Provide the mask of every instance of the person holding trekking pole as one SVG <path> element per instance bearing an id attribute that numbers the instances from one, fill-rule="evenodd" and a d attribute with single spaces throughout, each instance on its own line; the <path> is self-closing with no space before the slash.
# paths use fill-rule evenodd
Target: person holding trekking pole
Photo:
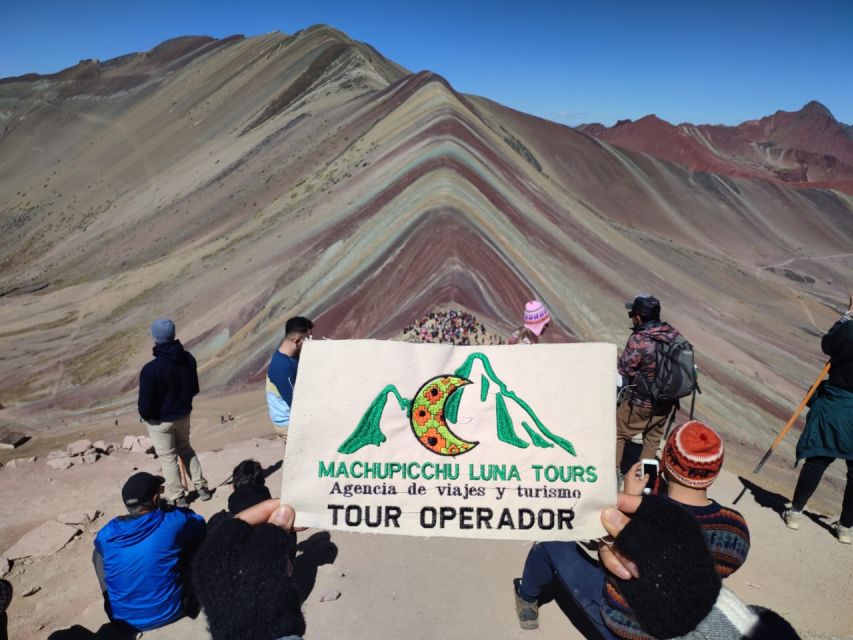
<path id="1" fill-rule="evenodd" d="M 643 433 L 643 445 L 641 458 L 655 458 L 666 427 L 667 417 L 678 407 L 678 399 L 684 391 L 670 393 L 673 380 L 671 374 L 682 370 L 661 357 L 663 353 L 672 354 L 671 358 L 677 357 L 676 352 L 688 349 L 692 360 L 692 349 L 678 330 L 660 319 L 661 305 L 658 299 L 648 294 L 640 294 L 632 301 L 624 304 L 633 323 L 633 330 L 619 359 L 618 370 L 627 393 L 617 410 L 616 466 L 620 468 L 626 442 L 639 433 Z M 691 363 L 689 372 L 684 371 L 684 382 L 695 384 L 695 371 Z M 659 370 L 659 363 L 667 362 L 667 373 Z M 693 376 L 692 383 L 687 379 Z"/>
<path id="2" fill-rule="evenodd" d="M 847 461 L 847 483 L 843 499 L 841 516 L 836 525 L 836 535 L 839 542 L 846 544 L 853 544 L 853 294 L 847 310 L 822 338 L 821 345 L 823 352 L 830 357 L 829 378 L 821 384 L 811 403 L 805 427 L 796 447 L 796 459 L 806 459 L 797 482 L 791 507 L 783 515 L 787 528 L 798 529 L 802 518 L 802 510 L 817 487 L 826 468 L 838 457 Z"/>

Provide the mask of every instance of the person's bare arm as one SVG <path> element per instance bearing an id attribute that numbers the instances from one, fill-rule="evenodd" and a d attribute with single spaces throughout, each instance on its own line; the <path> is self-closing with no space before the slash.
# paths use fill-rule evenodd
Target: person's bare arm
<path id="1" fill-rule="evenodd" d="M 306 529 L 293 526 L 295 519 L 295 511 L 292 506 L 286 504 L 282 504 L 279 499 L 269 499 L 255 505 L 245 510 L 238 513 L 236 517 L 254 526 L 266 523 L 274 524 L 288 531 L 303 531 Z"/>

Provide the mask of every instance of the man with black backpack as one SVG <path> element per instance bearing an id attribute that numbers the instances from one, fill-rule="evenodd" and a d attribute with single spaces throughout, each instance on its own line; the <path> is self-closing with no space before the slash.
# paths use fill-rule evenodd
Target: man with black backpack
<path id="1" fill-rule="evenodd" d="M 641 294 L 625 305 L 634 327 L 618 363 L 618 371 L 621 376 L 626 394 L 617 411 L 616 465 L 620 467 L 626 442 L 639 433 L 643 434 L 642 458 L 655 458 L 669 415 L 678 407 L 678 399 L 692 393 L 697 386 L 692 347 L 674 327 L 660 320 L 661 304 L 656 298 L 648 294 Z"/>

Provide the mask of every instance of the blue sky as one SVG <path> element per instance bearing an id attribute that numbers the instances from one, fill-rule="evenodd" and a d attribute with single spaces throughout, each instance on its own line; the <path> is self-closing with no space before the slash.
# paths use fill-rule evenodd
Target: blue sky
<path id="1" fill-rule="evenodd" d="M 597 121 L 609 124 L 620 118 L 636 118 L 652 113 L 673 122 L 734 124 L 781 110 L 796 110 L 814 98 L 827 106 L 839 120 L 853 125 L 853 0 L 801 0 L 677 1 L 484 1 L 326 0 L 322 2 L 154 0 L 135 3 L 119 0 L 0 0 L 0 77 L 31 72 L 53 72 L 85 58 L 107 59 L 128 52 L 149 49 L 163 40 L 180 35 L 256 35 L 276 30 L 291 33 L 312 24 L 327 23 L 377 48 L 380 52 L 413 71 L 431 69 L 446 77 L 459 91 L 486 96 L 510 107 L 569 124 Z"/>

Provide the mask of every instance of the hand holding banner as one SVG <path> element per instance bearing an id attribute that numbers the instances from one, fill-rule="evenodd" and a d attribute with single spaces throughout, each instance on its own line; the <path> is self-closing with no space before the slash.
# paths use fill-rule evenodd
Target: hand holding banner
<path id="1" fill-rule="evenodd" d="M 295 506 L 298 526 L 405 535 L 537 540 L 570 540 L 594 538 L 604 534 L 598 514 L 603 507 L 616 504 L 614 375 L 615 345 L 591 344 L 462 347 L 365 340 L 347 341 L 312 341 L 303 347 L 293 405 L 283 476 L 282 500 Z"/>

